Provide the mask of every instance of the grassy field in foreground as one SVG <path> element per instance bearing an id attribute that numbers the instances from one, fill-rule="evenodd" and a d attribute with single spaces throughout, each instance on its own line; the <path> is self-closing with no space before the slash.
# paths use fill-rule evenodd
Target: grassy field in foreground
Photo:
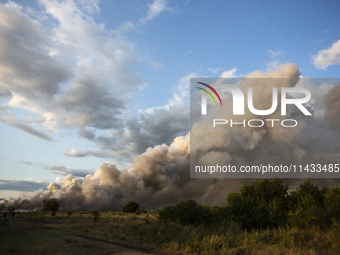
<path id="1" fill-rule="evenodd" d="M 8 223 L 0 226 L 0 235 L 1 245 L 0 254 L 188 254 L 312 254 L 340 254 L 340 225 L 335 222 L 329 230 L 321 230 L 315 227 L 305 230 L 289 227 L 283 228 L 245 231 L 236 222 L 228 222 L 206 226 L 184 226 L 178 223 L 159 221 L 156 213 L 150 212 L 138 215 L 132 214 L 125 214 L 118 212 L 101 212 L 99 220 L 95 223 L 91 212 L 59 212 L 53 217 L 46 213 L 39 212 L 23 213 L 17 212 L 14 220 L 8 219 Z"/>

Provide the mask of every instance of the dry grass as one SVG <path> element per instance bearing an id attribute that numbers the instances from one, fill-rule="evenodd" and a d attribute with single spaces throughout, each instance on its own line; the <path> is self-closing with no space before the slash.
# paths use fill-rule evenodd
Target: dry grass
<path id="1" fill-rule="evenodd" d="M 145 246 L 150 247 L 157 247 L 172 253 L 217 254 L 290 254 L 331 255 L 340 254 L 340 224 L 334 222 L 333 227 L 325 230 L 314 228 L 302 230 L 288 227 L 275 229 L 270 229 L 248 232 L 243 230 L 240 225 L 234 222 L 225 222 L 217 225 L 203 226 L 183 226 L 177 223 L 163 222 L 158 221 L 156 214 L 151 212 L 139 215 L 129 214 L 124 214 L 117 212 L 101 212 L 99 220 L 94 222 L 91 212 L 73 212 L 72 215 L 67 212 L 58 212 L 56 216 L 52 217 L 48 214 L 38 212 L 34 213 L 17 213 L 14 221 L 18 224 L 23 224 L 26 222 L 36 223 L 34 225 L 55 230 L 59 230 L 59 232 L 75 236 L 84 236 L 98 238 L 109 241 L 114 241 L 139 247 Z M 3 230 L 7 226 L 1 226 Z"/>

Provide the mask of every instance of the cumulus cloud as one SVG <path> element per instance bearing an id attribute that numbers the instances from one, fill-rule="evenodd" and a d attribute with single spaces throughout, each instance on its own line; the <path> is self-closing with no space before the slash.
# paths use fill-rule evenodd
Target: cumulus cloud
<path id="1" fill-rule="evenodd" d="M 312 57 L 312 61 L 316 68 L 318 69 L 322 69 L 326 70 L 329 66 L 333 65 L 337 65 L 340 64 L 340 40 L 339 40 L 336 42 L 330 47 L 329 48 L 324 50 L 320 50 L 316 55 Z"/>
<path id="2" fill-rule="evenodd" d="M 235 68 L 222 72 L 221 77 L 222 78 L 234 78 L 238 76 L 236 74 L 237 68 Z"/>
<path id="3" fill-rule="evenodd" d="M 100 129 L 118 129 L 123 127 L 122 113 L 125 109 L 125 101 L 131 99 L 138 89 L 142 83 L 140 74 L 130 69 L 127 65 L 138 61 L 137 53 L 132 43 L 117 35 L 112 31 L 106 30 L 104 25 L 95 23 L 91 15 L 100 11 L 97 2 L 87 1 L 74 2 L 48 1 L 42 0 L 41 4 L 45 10 L 45 21 L 34 20 L 15 4 L 0 5 L 0 14 L 2 18 L 0 22 L 0 97 L 8 98 L 8 102 L 4 105 L 7 116 L 11 115 L 11 121 L 2 117 L 2 121 L 32 135 L 45 140 L 52 140 L 51 136 L 30 126 L 28 122 L 9 114 L 16 109 L 22 109 L 39 116 L 34 120 L 40 123 L 47 129 L 54 132 L 62 128 L 75 126 L 81 130 Z M 119 99 L 117 94 L 121 94 L 126 100 Z M 52 29 L 49 24 L 54 24 Z M 131 90 L 132 86 L 137 89 Z"/>
<path id="4" fill-rule="evenodd" d="M 90 150 L 82 150 L 78 148 L 73 148 L 64 155 L 71 157 L 81 157 L 92 156 L 104 158 L 115 158 L 116 162 L 122 165 L 127 165 L 126 162 L 131 162 L 134 157 L 139 155 L 144 152 L 147 148 L 156 146 L 163 143 L 169 145 L 177 136 L 186 135 L 189 131 L 189 90 L 190 78 L 200 76 L 195 73 L 191 73 L 179 79 L 178 83 L 174 89 L 173 96 L 165 105 L 138 111 L 138 117 L 127 118 L 124 122 L 124 128 L 119 130 L 109 131 L 96 135 L 94 129 L 81 129 L 79 134 L 83 137 L 93 142 L 100 147 L 98 151 Z M 124 162 L 118 162 L 119 158 L 124 159 Z"/>

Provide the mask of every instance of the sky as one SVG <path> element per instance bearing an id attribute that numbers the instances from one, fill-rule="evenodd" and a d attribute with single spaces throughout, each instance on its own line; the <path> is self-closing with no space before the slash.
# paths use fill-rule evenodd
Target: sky
<path id="1" fill-rule="evenodd" d="M 33 192 L 39 189 L 46 190 L 50 182 L 60 183 L 68 175 L 81 178 L 94 173 L 105 164 L 116 165 L 118 169 L 128 169 L 134 162 L 135 157 L 158 145 L 170 145 L 176 137 L 185 136 L 189 131 L 189 79 L 201 77 L 244 77 L 258 69 L 266 73 L 286 63 L 295 63 L 299 68 L 302 77 L 323 78 L 339 77 L 340 51 L 340 1 L 213 1 L 171 1 L 161 0 L 139 1 L 121 0 L 93 1 L 52 1 L 48 0 L 30 1 L 1 1 L 0 12 L 0 146 L 0 198 L 17 197 L 23 192 Z"/>

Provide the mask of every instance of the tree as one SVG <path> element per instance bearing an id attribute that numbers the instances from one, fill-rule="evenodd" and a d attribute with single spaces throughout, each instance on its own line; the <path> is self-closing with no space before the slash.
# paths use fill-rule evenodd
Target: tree
<path id="1" fill-rule="evenodd" d="M 228 206 L 238 222 L 243 225 L 246 229 L 257 229 L 271 227 L 283 226 L 287 222 L 289 205 L 288 192 L 287 194 L 288 187 L 287 185 L 283 185 L 282 180 L 278 179 L 271 181 L 267 179 L 261 180 L 258 179 L 249 184 L 244 183 L 239 192 L 230 193 L 227 198 Z"/>
<path id="2" fill-rule="evenodd" d="M 43 200 L 43 211 L 46 212 L 51 212 L 51 216 L 55 216 L 60 206 L 60 205 L 56 198 L 51 198 L 53 199 Z"/>
<path id="3" fill-rule="evenodd" d="M 99 220 L 100 216 L 100 212 L 96 210 L 92 212 L 94 222 L 97 222 Z"/>
<path id="4" fill-rule="evenodd" d="M 324 201 L 325 209 L 327 213 L 330 218 L 335 217 L 338 221 L 340 218 L 340 186 L 336 186 L 331 188 L 330 188 L 324 197 Z"/>
<path id="5" fill-rule="evenodd" d="M 326 210 L 324 210 L 324 194 L 328 193 L 328 188 L 319 189 L 318 185 L 313 184 L 310 180 L 306 180 L 301 182 L 298 188 L 290 193 L 291 206 L 289 214 L 289 220 L 291 224 L 300 228 L 308 228 L 314 225 L 324 226 L 331 223 L 329 218 L 327 216 Z"/>
<path id="6" fill-rule="evenodd" d="M 293 204 L 293 207 L 295 207 L 305 199 L 306 199 L 306 195 L 312 197 L 309 199 L 313 199 L 317 205 L 321 207 L 323 204 L 324 195 L 327 191 L 327 189 L 324 189 L 320 190 L 318 186 L 318 185 L 313 184 L 310 180 L 306 180 L 302 182 L 301 182 L 298 188 L 290 193 L 290 197 Z"/>
<path id="7" fill-rule="evenodd" d="M 135 202 L 131 201 L 129 202 L 125 205 L 123 206 L 122 211 L 125 213 L 135 213 L 139 208 L 139 204 Z"/>

